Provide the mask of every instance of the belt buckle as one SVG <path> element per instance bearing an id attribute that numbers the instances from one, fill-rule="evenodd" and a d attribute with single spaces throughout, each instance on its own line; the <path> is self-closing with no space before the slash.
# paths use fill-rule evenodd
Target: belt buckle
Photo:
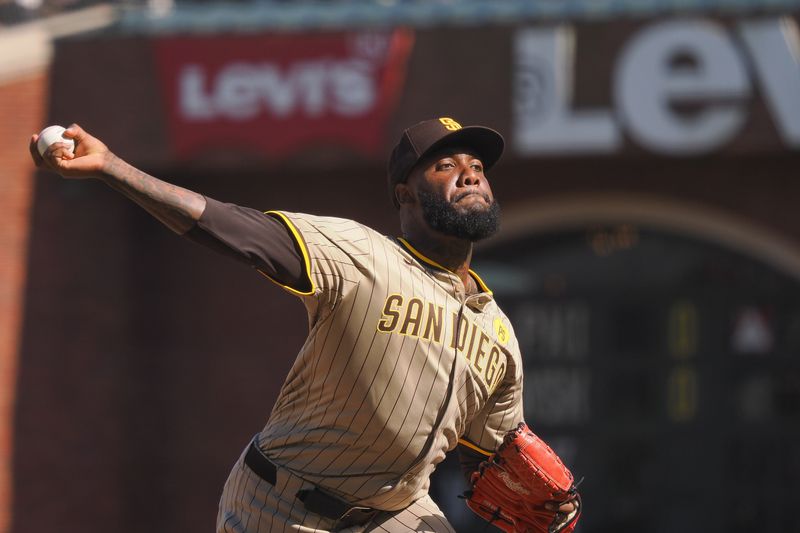
<path id="1" fill-rule="evenodd" d="M 352 506 L 347 509 L 339 518 L 336 523 L 336 529 L 354 526 L 361 526 L 365 525 L 376 515 L 378 511 L 372 508 L 359 506 Z"/>

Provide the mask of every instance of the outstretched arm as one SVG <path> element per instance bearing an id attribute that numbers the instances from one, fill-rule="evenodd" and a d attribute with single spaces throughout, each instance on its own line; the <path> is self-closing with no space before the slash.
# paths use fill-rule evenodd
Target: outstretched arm
<path id="1" fill-rule="evenodd" d="M 172 230 L 193 241 L 251 265 L 269 278 L 283 286 L 304 294 L 313 287 L 299 243 L 292 237 L 284 224 L 274 217 L 249 208 L 222 203 L 189 190 L 164 182 L 137 169 L 116 156 L 100 141 L 75 124 L 65 131 L 65 136 L 76 140 L 75 154 L 71 153 L 65 143 L 54 143 L 41 157 L 37 148 L 38 135 L 32 135 L 30 145 L 31 156 L 38 167 L 54 171 L 66 178 L 79 179 L 95 178 L 103 181 L 135 202 Z"/>
<path id="2" fill-rule="evenodd" d="M 77 179 L 95 178 L 101 180 L 136 203 L 176 233 L 183 234 L 192 228 L 205 210 L 206 200 L 202 195 L 160 180 L 141 171 L 114 155 L 103 142 L 89 134 L 74 123 L 65 131 L 64 136 L 75 140 L 76 144 L 74 155 L 64 143 L 54 143 L 41 157 L 36 146 L 39 135 L 33 135 L 29 146 L 32 158 L 38 167 L 54 171 L 66 178 Z"/>

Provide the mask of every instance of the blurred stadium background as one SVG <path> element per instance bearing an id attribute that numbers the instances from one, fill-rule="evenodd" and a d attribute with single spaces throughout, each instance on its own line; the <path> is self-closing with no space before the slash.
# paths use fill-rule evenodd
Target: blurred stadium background
<path id="1" fill-rule="evenodd" d="M 397 232 L 394 212 L 386 196 L 383 161 L 403 126 L 438 115 L 494 126 L 505 134 L 509 148 L 492 181 L 505 212 L 502 235 L 483 246 L 476 266 L 513 320 L 525 355 L 527 420 L 585 480 L 581 533 L 800 531 L 795 515 L 800 489 L 800 0 L 263 1 L 195 1 L 1 0 L 0 7 L 0 533 L 210 531 L 224 478 L 246 441 L 262 426 L 305 331 L 303 307 L 251 272 L 173 235 L 102 184 L 66 182 L 35 173 L 27 157 L 27 138 L 46 124 L 79 122 L 131 162 L 154 174 L 222 200 L 264 209 L 277 208 L 356 218 L 390 234 Z M 456 497 L 465 487 L 450 459 L 436 473 L 432 491 L 460 533 L 485 531 Z"/>

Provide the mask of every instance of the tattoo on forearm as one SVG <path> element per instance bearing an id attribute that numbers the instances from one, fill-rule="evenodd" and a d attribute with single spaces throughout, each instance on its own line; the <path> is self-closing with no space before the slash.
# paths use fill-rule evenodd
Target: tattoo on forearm
<path id="1" fill-rule="evenodd" d="M 182 234 L 191 229 L 202 214 L 205 208 L 205 198 L 201 195 L 192 191 L 165 182 L 147 174 L 126 163 L 118 158 L 112 157 L 102 178 L 107 184 L 139 205 L 160 221 L 178 234 Z"/>

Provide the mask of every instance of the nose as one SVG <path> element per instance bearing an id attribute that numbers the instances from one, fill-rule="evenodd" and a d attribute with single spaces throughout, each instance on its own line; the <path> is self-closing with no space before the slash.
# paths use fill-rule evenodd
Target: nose
<path id="1" fill-rule="evenodd" d="M 462 171 L 459 176 L 459 186 L 476 186 L 480 184 L 480 175 L 471 165 L 467 165 Z"/>

